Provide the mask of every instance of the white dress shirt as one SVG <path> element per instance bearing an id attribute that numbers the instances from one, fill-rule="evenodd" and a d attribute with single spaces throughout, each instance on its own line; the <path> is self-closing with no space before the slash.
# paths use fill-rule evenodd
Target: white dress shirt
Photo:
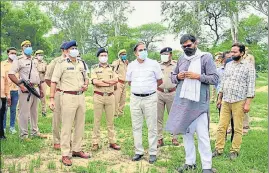
<path id="1" fill-rule="evenodd" d="M 131 83 L 131 92 L 135 94 L 150 94 L 157 91 L 157 80 L 161 79 L 164 77 L 163 76 L 160 65 L 159 64 L 156 60 L 151 60 L 153 59 L 146 58 L 143 63 L 140 63 L 136 60 L 133 61 L 128 65 L 126 77 L 126 81 L 130 81 Z"/>

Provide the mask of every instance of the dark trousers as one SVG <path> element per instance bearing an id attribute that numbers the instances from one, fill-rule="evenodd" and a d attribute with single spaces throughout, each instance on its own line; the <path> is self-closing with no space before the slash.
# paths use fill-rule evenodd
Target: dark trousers
<path id="1" fill-rule="evenodd" d="M 5 98 L 1 98 L 2 105 L 0 111 L 0 137 L 6 136 L 4 135 L 4 131 L 3 122 L 4 120 L 4 116 L 6 109 L 7 103 L 7 99 Z"/>

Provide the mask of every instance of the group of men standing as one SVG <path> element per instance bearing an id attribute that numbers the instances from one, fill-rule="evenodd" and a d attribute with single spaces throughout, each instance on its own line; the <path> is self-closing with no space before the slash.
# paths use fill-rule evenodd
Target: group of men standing
<path id="1" fill-rule="evenodd" d="M 244 45 L 234 44 L 231 51 L 233 62 L 230 62 L 221 78 L 218 101 L 218 106 L 222 105 L 220 115 L 220 120 L 216 145 L 216 149 L 212 156 L 209 133 L 209 106 L 210 94 L 209 85 L 217 85 L 220 77 L 211 54 L 199 50 L 196 38 L 186 33 L 179 41 L 184 52 L 177 61 L 172 60 L 172 48 L 166 47 L 160 51 L 161 62 L 150 59 L 144 43 L 140 42 L 136 44 L 133 50 L 136 59 L 129 64 L 127 57 L 127 52 L 124 48 L 118 52 L 118 58 L 110 65 L 108 61 L 108 51 L 101 47 L 97 52 L 98 64 L 92 66 L 90 76 L 87 64 L 81 58 L 75 41 L 64 42 L 60 47 L 62 55 L 51 61 L 49 65 L 42 61 L 43 51 L 36 51 L 36 60 L 31 56 L 32 50 L 30 41 L 25 41 L 21 44 L 23 52 L 21 57 L 14 58 L 8 76 L 12 82 L 19 86 L 19 121 L 20 137 L 28 140 L 28 121 L 30 116 L 31 128 L 31 135 L 46 138 L 39 131 L 37 125 L 37 108 L 38 98 L 32 95 L 28 100 L 29 92 L 19 81 L 17 74 L 23 79 L 27 80 L 40 94 L 44 101 L 45 85 L 50 86 L 50 108 L 53 112 L 53 148 L 61 150 L 63 164 L 68 166 L 72 165 L 71 156 L 89 159 L 90 155 L 82 151 L 82 143 L 84 132 L 86 107 L 84 94 L 89 84 L 93 84 L 94 125 L 92 137 L 92 150 L 97 151 L 100 147 L 100 125 L 103 112 L 105 112 L 108 135 L 109 147 L 115 150 L 122 149 L 116 142 L 114 127 L 114 118 L 124 115 L 127 82 L 131 88 L 130 101 L 130 108 L 134 140 L 135 154 L 132 160 L 137 161 L 141 160 L 144 154 L 144 149 L 142 143 L 142 131 L 144 116 L 148 127 L 149 163 L 154 163 L 157 159 L 157 148 L 164 145 L 163 132 L 165 107 L 169 115 L 165 129 L 171 133 L 171 143 L 176 146 L 180 145 L 177 139 L 179 134 L 183 134 L 183 140 L 186 156 L 185 164 L 177 169 L 180 173 L 190 169 L 196 169 L 196 158 L 194 140 L 195 131 L 198 137 L 198 147 L 201 157 L 203 172 L 208 173 L 212 172 L 212 158 L 223 153 L 224 142 L 223 135 L 226 131 L 232 114 L 235 125 L 235 136 L 231 152 L 233 158 L 237 157 L 242 140 L 242 122 L 244 112 L 248 112 L 251 99 L 254 95 L 255 79 L 255 70 L 253 66 L 243 60 L 245 49 Z M 1 85 L 1 99 L 3 104 L 7 101 L 10 105 L 10 96 L 9 91 L 6 87 Z M 46 116 L 46 108 L 42 106 L 42 115 Z M 7 80 L 7 73 L 0 79 Z M 243 65 L 249 67 L 244 69 Z"/>

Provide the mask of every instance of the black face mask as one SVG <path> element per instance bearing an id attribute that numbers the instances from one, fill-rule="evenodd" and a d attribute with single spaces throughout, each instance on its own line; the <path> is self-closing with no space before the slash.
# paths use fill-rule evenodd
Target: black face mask
<path id="1" fill-rule="evenodd" d="M 184 49 L 184 53 L 188 56 L 191 56 L 195 54 L 196 50 L 196 48 L 190 48 L 188 47 Z"/>
<path id="2" fill-rule="evenodd" d="M 236 61 L 240 60 L 241 56 L 236 56 L 238 57 L 233 56 L 232 58 L 235 62 Z"/>

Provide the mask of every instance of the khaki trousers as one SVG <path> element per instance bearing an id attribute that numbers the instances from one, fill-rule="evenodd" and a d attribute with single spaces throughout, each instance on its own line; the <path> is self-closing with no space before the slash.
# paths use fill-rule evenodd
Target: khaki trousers
<path id="1" fill-rule="evenodd" d="M 220 119 L 217 132 L 216 147 L 215 145 L 216 150 L 220 153 L 222 153 L 225 145 L 225 138 L 227 129 L 231 119 L 231 115 L 233 116 L 234 126 L 234 137 L 232 142 L 232 146 L 230 150 L 230 152 L 239 152 L 242 141 L 243 127 L 243 121 L 244 117 L 243 106 L 245 102 L 245 100 L 233 103 L 224 102 L 223 100 L 220 115 Z"/>
<path id="2" fill-rule="evenodd" d="M 117 84 L 117 90 L 114 91 L 115 99 L 115 115 L 122 115 L 124 110 L 126 98 L 126 84 L 123 84 L 119 82 Z"/>
<path id="3" fill-rule="evenodd" d="M 82 147 L 82 141 L 84 133 L 85 119 L 85 109 L 86 111 L 85 102 L 85 98 L 84 94 L 78 95 L 74 95 L 70 94 L 60 93 L 61 111 L 62 118 L 61 139 L 61 152 L 62 156 L 69 156 L 70 151 L 78 152 L 82 150 L 81 145 Z M 71 140 L 72 128 L 74 124 L 73 136 L 72 141 L 72 150 L 70 150 L 71 148 Z"/>
<path id="4" fill-rule="evenodd" d="M 23 138 L 27 138 L 28 136 L 28 120 L 30 120 L 31 130 L 31 135 L 34 136 L 38 134 L 39 132 L 37 122 L 38 124 L 38 103 L 39 101 L 37 97 L 33 95 L 30 96 L 30 100 L 28 101 L 27 102 L 28 93 L 22 93 L 20 89 L 19 91 L 19 111 L 18 122 L 20 133 L 20 137 Z M 36 89 L 39 93 L 39 89 L 37 88 Z"/>
<path id="5" fill-rule="evenodd" d="M 132 124 L 134 140 L 135 150 L 135 154 L 144 154 L 144 149 L 142 143 L 142 131 L 144 116 L 145 116 L 146 121 L 148 129 L 148 133 L 149 153 L 151 155 L 156 155 L 157 153 L 157 141 L 158 137 L 157 130 L 157 95 L 156 93 L 146 97 L 142 97 L 136 96 L 132 93 L 130 100 L 130 108 L 131 112 Z"/>
<path id="6" fill-rule="evenodd" d="M 55 100 L 55 108 L 53 112 L 52 126 L 53 136 L 53 143 L 56 144 L 60 144 L 60 140 L 61 126 L 60 128 L 61 120 L 61 111 L 60 98 L 60 94 L 62 94 L 58 91 L 56 92 L 54 98 L 55 96 L 54 102 Z"/>
<path id="7" fill-rule="evenodd" d="M 44 95 L 43 99 L 42 97 L 41 100 L 42 108 L 42 112 L 46 112 L 46 92 L 47 86 L 46 82 L 44 82 L 41 84 Z"/>
<path id="8" fill-rule="evenodd" d="M 168 114 L 169 114 L 176 92 L 175 91 L 170 93 L 165 93 L 158 91 L 157 92 L 158 99 L 157 106 L 157 119 L 158 139 L 163 139 L 163 123 L 165 107 L 166 107 Z M 176 139 L 177 139 L 177 135 L 173 135 L 173 138 Z"/>
<path id="9" fill-rule="evenodd" d="M 116 142 L 115 140 L 114 123 L 114 117 L 115 103 L 115 99 L 114 95 L 108 96 L 103 96 L 96 94 L 95 93 L 93 98 L 94 106 L 94 125 L 92 139 L 92 144 L 99 144 L 100 140 L 100 125 L 102 118 L 102 114 L 104 110 L 105 112 L 106 118 L 106 122 L 108 133 L 108 139 L 110 144 L 112 144 Z"/>

